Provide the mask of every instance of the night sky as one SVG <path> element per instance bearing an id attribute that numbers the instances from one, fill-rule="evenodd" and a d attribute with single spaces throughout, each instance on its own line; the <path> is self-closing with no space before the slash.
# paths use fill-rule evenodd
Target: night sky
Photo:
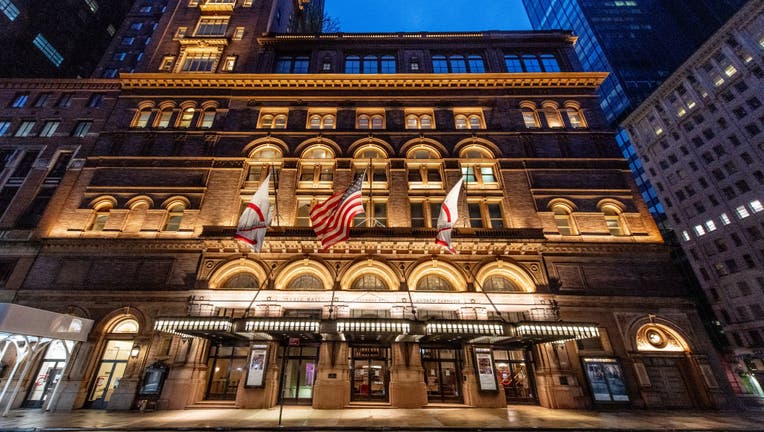
<path id="1" fill-rule="evenodd" d="M 342 32 L 450 31 L 507 30 L 526 30 L 531 28 L 525 10 L 520 0 L 326 0 L 325 11 L 329 16 L 339 19 Z"/>

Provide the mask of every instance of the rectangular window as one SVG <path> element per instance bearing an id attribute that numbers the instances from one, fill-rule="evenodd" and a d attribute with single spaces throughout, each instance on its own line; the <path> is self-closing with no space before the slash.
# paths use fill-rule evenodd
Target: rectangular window
<path id="1" fill-rule="evenodd" d="M 53 46 L 45 37 L 38 33 L 33 41 L 33 45 L 39 49 L 46 57 L 52 63 L 57 67 L 60 67 L 64 59 L 63 57 Z"/>
<path id="2" fill-rule="evenodd" d="M 94 0 L 85 0 L 85 2 L 92 13 L 94 14 L 98 11 L 99 7 L 98 3 Z"/>
<path id="3" fill-rule="evenodd" d="M 522 116 L 523 114 L 523 120 L 526 128 L 534 129 L 539 127 L 537 119 L 535 113 L 534 113 L 530 111 L 523 111 Z"/>
<path id="4" fill-rule="evenodd" d="M 57 107 L 62 108 L 66 108 L 71 106 L 73 95 L 72 93 L 64 93 L 60 98 L 57 103 Z"/>
<path id="5" fill-rule="evenodd" d="M 202 128 L 210 128 L 213 126 L 216 113 L 214 110 L 207 110 L 203 112 L 201 121 L 200 126 Z"/>
<path id="6" fill-rule="evenodd" d="M 11 107 L 14 108 L 22 108 L 25 106 L 29 99 L 29 94 L 27 93 L 17 93 L 11 103 Z"/>
<path id="7" fill-rule="evenodd" d="M 60 124 L 60 121 L 46 121 L 44 124 L 39 136 L 44 137 L 49 137 L 53 135 L 57 129 Z"/>
<path id="8" fill-rule="evenodd" d="M 195 33 L 196 36 L 224 36 L 227 28 L 228 22 L 228 18 L 201 18 L 197 26 Z"/>
<path id="9" fill-rule="evenodd" d="M 10 21 L 14 21 L 20 14 L 19 9 L 9 0 L 0 0 L 0 9 Z"/>
<path id="10" fill-rule="evenodd" d="M 15 136 L 18 137 L 26 137 L 31 135 L 31 132 L 35 125 L 35 121 L 23 121 L 17 130 Z"/>
<path id="11" fill-rule="evenodd" d="M 243 38 L 245 30 L 245 27 L 236 27 L 232 38 L 234 40 L 240 40 Z"/>
<path id="12" fill-rule="evenodd" d="M 175 57 L 173 56 L 164 56 L 160 65 L 159 71 L 160 70 L 170 72 L 172 69 L 173 63 L 174 65 Z"/>
<path id="13" fill-rule="evenodd" d="M 227 72 L 232 72 L 234 69 L 236 64 L 237 58 L 237 56 L 227 56 L 224 61 L 223 64 L 222 71 Z"/>
<path id="14" fill-rule="evenodd" d="M 470 226 L 473 228 L 483 228 L 483 220 L 481 211 L 480 207 L 480 203 L 468 203 L 468 211 Z"/>
<path id="15" fill-rule="evenodd" d="M 211 72 L 217 60 L 217 52 L 205 52 L 201 53 L 190 53 L 185 58 L 181 69 L 184 72 Z"/>
<path id="16" fill-rule="evenodd" d="M 34 106 L 36 108 L 40 108 L 45 107 L 51 95 L 51 93 L 40 93 L 35 101 Z"/>
<path id="17" fill-rule="evenodd" d="M 8 132 L 12 123 L 9 121 L 0 121 L 0 136 L 5 136 Z"/>
<path id="18" fill-rule="evenodd" d="M 104 98 L 104 94 L 100 93 L 96 93 L 92 95 L 91 96 L 87 106 L 91 108 L 96 108 L 101 106 Z"/>
<path id="19" fill-rule="evenodd" d="M 76 124 L 75 128 L 72 133 L 72 136 L 77 137 L 82 137 L 86 136 L 90 129 L 92 125 L 92 121 L 88 120 L 84 121 L 80 121 Z"/>

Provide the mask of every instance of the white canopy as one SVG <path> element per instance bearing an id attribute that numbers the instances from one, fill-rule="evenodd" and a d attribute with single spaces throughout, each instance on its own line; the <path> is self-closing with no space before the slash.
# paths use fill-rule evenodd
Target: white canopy
<path id="1" fill-rule="evenodd" d="M 86 341 L 93 324 L 93 320 L 48 311 L 10 303 L 0 303 L 0 333 L 24 336 L 33 336 L 57 340 Z"/>

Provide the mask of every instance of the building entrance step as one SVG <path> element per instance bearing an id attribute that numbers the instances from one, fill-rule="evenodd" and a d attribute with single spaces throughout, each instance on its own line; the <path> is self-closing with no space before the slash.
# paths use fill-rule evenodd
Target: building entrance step
<path id="1" fill-rule="evenodd" d="M 186 409 L 238 409 L 239 407 L 234 400 L 202 400 L 187 406 Z"/>

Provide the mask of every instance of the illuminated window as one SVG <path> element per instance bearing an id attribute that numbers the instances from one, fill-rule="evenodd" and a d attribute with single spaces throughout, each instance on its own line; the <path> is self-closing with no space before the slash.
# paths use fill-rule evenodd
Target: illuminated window
<path id="1" fill-rule="evenodd" d="M 110 212 L 112 208 L 112 203 L 108 201 L 104 201 L 96 205 L 94 208 L 95 211 L 88 228 L 89 231 L 102 231 L 104 230 L 109 218 Z"/>
<path id="2" fill-rule="evenodd" d="M 12 101 L 10 106 L 13 108 L 22 108 L 25 106 L 29 99 L 29 93 L 17 93 L 14 97 Z"/>
<path id="3" fill-rule="evenodd" d="M 233 72 L 237 61 L 237 56 L 227 56 L 223 62 L 222 71 L 225 72 Z"/>
<path id="4" fill-rule="evenodd" d="M 484 128 L 483 123 L 482 113 L 472 113 L 468 112 L 460 113 L 459 111 L 455 111 L 456 113 L 454 118 L 455 120 L 455 129 L 480 129 Z"/>
<path id="5" fill-rule="evenodd" d="M 505 277 L 499 276 L 490 276 L 483 282 L 482 287 L 483 291 L 488 292 L 524 292 L 518 285 L 509 279 Z"/>
<path id="6" fill-rule="evenodd" d="M 324 289 L 323 284 L 319 278 L 313 275 L 307 274 L 303 274 L 291 280 L 287 286 L 287 289 L 292 290 L 305 290 L 309 291 L 322 290 Z"/>
<path id="7" fill-rule="evenodd" d="M 132 127 L 137 128 L 145 128 L 148 126 L 150 119 L 152 113 L 150 108 L 143 108 L 137 111 L 132 123 Z"/>
<path id="8" fill-rule="evenodd" d="M 322 146 L 314 146 L 303 153 L 300 163 L 299 188 L 331 188 L 333 179 L 334 165 L 334 153 L 326 147 Z"/>
<path id="9" fill-rule="evenodd" d="M 0 0 L 0 11 L 2 11 L 10 21 L 14 21 L 20 14 L 19 9 L 13 4 L 11 0 Z"/>
<path id="10" fill-rule="evenodd" d="M 410 205 L 411 219 L 411 226 L 415 228 L 433 228 L 437 227 L 437 222 L 440 213 L 441 207 L 444 197 L 431 197 L 416 201 L 411 201 Z"/>
<path id="11" fill-rule="evenodd" d="M 171 108 L 165 108 L 160 111 L 155 123 L 155 127 L 160 128 L 167 128 L 169 127 L 173 112 Z"/>
<path id="12" fill-rule="evenodd" d="M 582 128 L 586 128 L 587 124 L 583 112 L 580 107 L 577 103 L 569 102 L 565 102 L 565 112 L 569 122 L 571 128 L 577 129 Z"/>
<path id="13" fill-rule="evenodd" d="M 251 165 L 250 166 L 247 179 L 248 182 L 260 182 L 264 180 L 269 172 L 276 169 L 281 166 L 283 154 L 281 150 L 273 145 L 267 144 L 257 148 L 249 157 Z M 270 187 L 275 187 L 275 185 L 272 181 Z"/>
<path id="14" fill-rule="evenodd" d="M 193 118 L 194 118 L 195 110 L 193 107 L 189 107 L 182 110 L 178 122 L 177 127 L 182 128 L 187 128 L 191 127 Z"/>
<path id="15" fill-rule="evenodd" d="M 235 40 L 240 40 L 243 38 L 245 30 L 245 27 L 236 27 L 233 34 L 232 39 Z"/>
<path id="16" fill-rule="evenodd" d="M 468 215 L 471 228 L 503 228 L 504 224 L 502 208 L 500 202 L 490 202 L 483 199 L 479 201 L 468 201 Z"/>
<path id="17" fill-rule="evenodd" d="M 207 129 L 213 126 L 216 115 L 216 110 L 213 108 L 206 108 L 203 112 L 201 118 L 199 122 L 199 127 Z"/>
<path id="18" fill-rule="evenodd" d="M 33 45 L 39 49 L 43 53 L 47 59 L 57 67 L 60 67 L 64 59 L 63 57 L 47 39 L 41 34 L 37 34 L 33 41 Z"/>
<path id="19" fill-rule="evenodd" d="M 265 112 L 261 111 L 260 115 L 259 128 L 274 129 L 285 129 L 287 124 L 287 113 L 270 112 L 266 111 Z"/>
<path id="20" fill-rule="evenodd" d="M 575 235 L 577 232 L 572 215 L 572 209 L 570 206 L 563 204 L 555 204 L 552 208 L 554 219 L 558 232 L 562 235 Z"/>
<path id="21" fill-rule="evenodd" d="M 455 291 L 455 290 L 452 284 L 444 278 L 438 275 L 426 275 L 417 281 L 416 291 Z"/>
<path id="22" fill-rule="evenodd" d="M 408 177 L 409 187 L 413 189 L 442 189 L 443 185 L 442 180 L 440 155 L 432 149 L 428 147 L 418 147 L 408 152 L 406 164 L 408 171 Z"/>
<path id="23" fill-rule="evenodd" d="M 564 126 L 557 104 L 550 102 L 545 102 L 543 105 L 543 110 L 546 121 L 549 128 L 561 128 Z"/>
<path id="24" fill-rule="evenodd" d="M 185 204 L 176 202 L 170 206 L 167 210 L 167 218 L 164 227 L 164 231 L 178 231 L 180 228 L 184 213 L 185 208 Z"/>
<path id="25" fill-rule="evenodd" d="M 213 52 L 191 52 L 186 55 L 182 64 L 181 71 L 184 72 L 212 72 L 217 62 L 219 53 L 215 51 Z"/>
<path id="26" fill-rule="evenodd" d="M 260 284 L 257 278 L 253 274 L 249 273 L 242 272 L 234 275 L 230 277 L 221 284 L 221 288 L 230 289 L 251 289 L 258 288 Z"/>
<path id="27" fill-rule="evenodd" d="M 520 105 L 524 124 L 526 128 L 531 129 L 536 129 L 540 127 L 540 124 L 535 105 L 531 102 L 523 101 Z"/>
<path id="28" fill-rule="evenodd" d="M 624 229 L 622 225 L 621 212 L 611 206 L 607 206 L 602 209 L 607 227 L 611 235 L 618 236 L 625 235 Z"/>
<path id="29" fill-rule="evenodd" d="M 20 125 L 15 134 L 16 137 L 25 137 L 30 136 L 33 129 L 36 123 L 35 121 L 23 121 Z"/>
<path id="30" fill-rule="evenodd" d="M 495 174 L 495 162 L 492 154 L 483 148 L 476 146 L 472 146 L 462 151 L 460 155 L 460 162 L 462 174 L 468 187 L 489 188 L 498 188 L 498 183 Z"/>
<path id="31" fill-rule="evenodd" d="M 431 112 L 425 113 L 416 112 L 406 113 L 406 129 L 434 129 L 435 127 L 433 118 L 433 114 Z"/>
<path id="32" fill-rule="evenodd" d="M 384 281 L 378 276 L 373 274 L 366 274 L 359 277 L 352 283 L 350 288 L 351 290 L 374 291 L 384 291 L 388 290 L 388 288 Z"/>
<path id="33" fill-rule="evenodd" d="M 60 121 L 54 120 L 56 121 L 47 121 L 45 122 L 41 131 L 39 135 L 41 137 L 51 137 L 55 132 L 60 124 Z"/>
<path id="34" fill-rule="evenodd" d="M 357 129 L 384 129 L 384 114 L 370 114 L 362 113 L 357 116 Z"/>
<path id="35" fill-rule="evenodd" d="M 228 25 L 228 18 L 210 17 L 201 17 L 198 23 L 195 32 L 195 36 L 215 36 L 219 37 L 224 36 Z"/>
<path id="36" fill-rule="evenodd" d="M 334 129 L 335 125 L 335 114 L 331 113 L 315 113 L 309 114 L 308 121 L 308 129 Z"/>

